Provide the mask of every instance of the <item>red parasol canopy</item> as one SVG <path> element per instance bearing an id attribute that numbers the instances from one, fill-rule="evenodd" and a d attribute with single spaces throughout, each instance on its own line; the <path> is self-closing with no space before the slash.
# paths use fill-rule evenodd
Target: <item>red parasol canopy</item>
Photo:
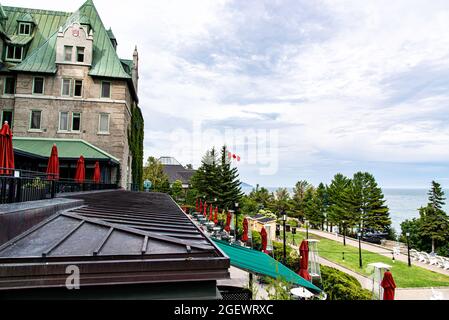
<path id="1" fill-rule="evenodd" d="M 209 214 L 209 218 L 208 216 L 209 221 L 213 221 L 213 217 L 214 219 L 213 214 L 214 210 L 212 204 L 210 206 Z"/>
<path id="2" fill-rule="evenodd" d="M 82 157 L 81 155 L 77 163 L 77 167 L 75 177 L 75 181 L 78 183 L 84 183 L 85 179 L 85 163 L 83 155 Z"/>
<path id="3" fill-rule="evenodd" d="M 201 213 L 203 210 L 203 205 L 202 200 L 200 200 L 200 204 L 197 212 Z"/>
<path id="4" fill-rule="evenodd" d="M 248 241 L 248 220 L 245 218 L 243 221 L 243 234 L 241 240 L 241 241 L 245 242 Z"/>
<path id="5" fill-rule="evenodd" d="M 52 148 L 51 154 L 49 160 L 46 172 L 48 175 L 48 180 L 59 180 L 59 165 L 58 150 L 56 144 L 54 144 Z"/>
<path id="6" fill-rule="evenodd" d="M 214 223 L 217 224 L 218 224 L 218 207 L 215 208 Z"/>
<path id="7" fill-rule="evenodd" d="M 395 292 L 396 285 L 391 272 L 390 271 L 386 271 L 384 275 L 384 277 L 381 283 L 381 287 L 384 289 L 384 293 L 383 300 L 394 300 Z"/>
<path id="8" fill-rule="evenodd" d="M 101 173 L 100 166 L 98 161 L 96 161 L 95 166 L 93 179 L 94 183 L 99 184 L 101 181 Z"/>
<path id="9" fill-rule="evenodd" d="M 207 217 L 207 206 L 208 208 L 207 203 L 206 201 L 203 206 L 203 216 L 206 217 Z"/>
<path id="10" fill-rule="evenodd" d="M 229 211 L 227 214 L 226 220 L 226 224 L 224 230 L 228 232 L 230 232 L 231 229 L 230 228 L 231 220 L 232 216 L 231 218 L 231 214 Z"/>
<path id="11" fill-rule="evenodd" d="M 261 251 L 268 254 L 267 249 L 266 251 L 267 247 L 267 233 L 264 227 L 262 227 L 260 234 L 261 234 L 262 242 L 262 246 Z"/>
<path id="12" fill-rule="evenodd" d="M 303 240 L 300 247 L 299 252 L 300 250 L 300 269 L 298 273 L 301 277 L 308 281 L 311 281 L 312 279 L 308 271 L 309 250 L 308 243 L 306 240 Z"/>
<path id="13" fill-rule="evenodd" d="M 15 168 L 14 163 L 14 155 L 12 143 L 13 134 L 9 126 L 7 121 L 5 121 L 0 132 L 0 168 L 13 169 Z M 7 175 L 12 174 L 12 170 L 6 170 L 0 169 L 0 175 Z"/>

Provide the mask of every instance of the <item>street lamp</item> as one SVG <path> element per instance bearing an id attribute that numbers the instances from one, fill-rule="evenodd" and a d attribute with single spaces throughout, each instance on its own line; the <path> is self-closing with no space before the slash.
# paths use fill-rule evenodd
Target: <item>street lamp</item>
<path id="1" fill-rule="evenodd" d="M 238 210 L 239 204 L 237 201 L 235 204 L 235 239 L 237 242 L 238 232 Z"/>
<path id="2" fill-rule="evenodd" d="M 359 233 L 356 235 L 358 235 L 359 245 L 359 265 L 361 269 L 363 266 L 362 260 L 361 245 L 361 234 L 362 236 L 361 232 L 357 232 Z"/>
<path id="3" fill-rule="evenodd" d="M 343 243 L 345 247 L 346 245 L 346 238 L 345 240 L 346 233 L 345 222 L 347 221 L 343 220 L 342 222 L 343 226 Z"/>
<path id="4" fill-rule="evenodd" d="M 411 263 L 410 250 L 409 240 L 410 234 L 408 231 L 406 234 L 407 243 L 408 257 L 408 266 L 411 267 Z"/>
<path id="5" fill-rule="evenodd" d="M 306 220 L 308 219 L 304 220 L 306 228 L 306 241 L 309 237 L 308 232 L 308 220 Z"/>
<path id="6" fill-rule="evenodd" d="M 283 256 L 284 266 L 286 263 L 286 226 L 287 216 L 284 211 L 282 214 L 283 214 Z"/>

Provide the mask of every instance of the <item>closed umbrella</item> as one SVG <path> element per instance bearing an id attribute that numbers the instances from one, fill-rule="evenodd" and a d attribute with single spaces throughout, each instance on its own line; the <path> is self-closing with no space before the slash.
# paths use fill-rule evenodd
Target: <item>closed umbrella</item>
<path id="1" fill-rule="evenodd" d="M 218 207 L 216 207 L 215 212 L 214 219 L 214 223 L 217 224 L 218 224 Z"/>
<path id="2" fill-rule="evenodd" d="M 99 184 L 101 180 L 101 173 L 100 166 L 98 161 L 96 161 L 95 166 L 93 179 L 94 183 Z"/>
<path id="3" fill-rule="evenodd" d="M 209 215 L 209 221 L 213 221 L 213 214 L 214 210 L 212 205 L 210 205 L 210 209 L 209 212 L 210 210 Z"/>
<path id="4" fill-rule="evenodd" d="M 306 240 L 303 240 L 300 246 L 300 268 L 298 274 L 303 278 L 308 281 L 311 281 L 312 279 L 308 271 L 309 250 L 308 243 Z"/>
<path id="5" fill-rule="evenodd" d="M 207 206 L 208 208 L 207 203 L 206 201 L 203 206 L 203 215 L 206 219 L 207 215 Z"/>
<path id="6" fill-rule="evenodd" d="M 201 213 L 203 210 L 203 204 L 201 199 L 200 202 L 199 208 L 197 212 Z"/>
<path id="7" fill-rule="evenodd" d="M 77 163 L 77 167 L 75 176 L 75 180 L 76 182 L 81 184 L 84 183 L 85 179 L 85 163 L 83 155 L 82 157 L 81 155 Z"/>
<path id="8" fill-rule="evenodd" d="M 245 242 L 248 241 L 248 220 L 245 218 L 243 221 L 243 234 L 241 238 L 241 241 Z"/>
<path id="9" fill-rule="evenodd" d="M 395 295 L 395 291 L 396 285 L 391 272 L 390 271 L 386 271 L 384 275 L 384 277 L 381 283 L 381 286 L 384 290 L 383 300 L 394 300 Z"/>
<path id="10" fill-rule="evenodd" d="M 14 163 L 14 155 L 12 143 L 13 134 L 6 120 L 0 131 L 0 168 L 13 169 L 15 168 Z M 0 169 L 0 175 L 7 175 L 12 174 L 12 170 L 6 170 Z"/>
<path id="11" fill-rule="evenodd" d="M 56 144 L 54 144 L 52 148 L 51 154 L 49 160 L 46 172 L 48 176 L 48 180 L 59 180 L 59 173 L 60 175 L 59 165 L 58 150 Z"/>
<path id="12" fill-rule="evenodd" d="M 232 217 L 230 212 L 228 212 L 227 215 L 226 220 L 226 224 L 224 230 L 228 232 L 230 232 L 231 228 L 230 230 L 231 219 Z"/>
<path id="13" fill-rule="evenodd" d="M 262 227 L 260 234 L 261 234 L 262 242 L 262 246 L 261 251 L 268 254 L 267 249 L 266 251 L 267 247 L 267 233 L 264 227 Z"/>

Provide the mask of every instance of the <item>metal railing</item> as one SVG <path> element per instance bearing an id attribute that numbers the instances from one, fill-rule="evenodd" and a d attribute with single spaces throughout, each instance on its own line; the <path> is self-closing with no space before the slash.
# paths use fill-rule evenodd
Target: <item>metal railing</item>
<path id="1" fill-rule="evenodd" d="M 0 204 L 17 203 L 42 200 L 55 198 L 57 194 L 103 190 L 111 190 L 118 189 L 118 184 L 110 184 L 96 183 L 87 179 L 83 184 L 70 179 L 63 179 L 55 180 L 54 176 L 39 172 L 26 171 L 22 170 L 13 170 L 20 174 L 16 175 L 12 172 L 5 171 L 6 169 L 0 168 L 0 173 L 10 173 L 7 175 L 0 175 Z"/>

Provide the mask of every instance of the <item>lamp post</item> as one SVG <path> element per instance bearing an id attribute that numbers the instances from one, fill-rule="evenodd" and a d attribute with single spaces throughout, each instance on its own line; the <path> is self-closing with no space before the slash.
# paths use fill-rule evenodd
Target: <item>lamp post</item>
<path id="1" fill-rule="evenodd" d="M 308 220 L 307 219 L 303 222 L 305 222 L 306 230 L 306 241 L 309 237 L 308 232 Z"/>
<path id="2" fill-rule="evenodd" d="M 343 243 L 345 247 L 346 245 L 346 237 L 345 239 L 346 233 L 345 221 L 346 222 L 345 220 L 342 221 L 343 227 Z"/>
<path id="3" fill-rule="evenodd" d="M 235 239 L 237 242 L 238 232 L 238 210 L 239 204 L 237 201 L 235 204 Z"/>
<path id="4" fill-rule="evenodd" d="M 408 231 L 406 234 L 407 243 L 408 257 L 408 266 L 411 267 L 411 263 L 410 250 L 409 240 L 410 234 Z"/>
<path id="5" fill-rule="evenodd" d="M 286 226 L 287 216 L 284 211 L 282 214 L 283 214 L 283 258 L 284 266 L 286 263 Z"/>
<path id="6" fill-rule="evenodd" d="M 361 269 L 363 266 L 362 260 L 361 245 L 361 232 L 358 232 L 359 248 L 359 265 Z"/>

